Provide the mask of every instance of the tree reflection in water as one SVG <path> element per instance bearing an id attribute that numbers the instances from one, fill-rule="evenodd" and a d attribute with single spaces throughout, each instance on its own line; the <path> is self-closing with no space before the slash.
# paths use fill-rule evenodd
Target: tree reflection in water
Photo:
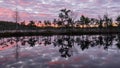
<path id="1" fill-rule="evenodd" d="M 15 48 L 16 56 L 15 54 L 17 60 L 19 58 L 19 54 L 20 46 L 26 46 L 30 45 L 28 46 L 33 47 L 38 44 L 40 45 L 44 44 L 45 46 L 52 45 L 55 47 L 59 47 L 59 50 L 58 50 L 61 55 L 61 57 L 71 57 L 73 55 L 72 51 L 73 53 L 72 49 L 73 51 L 74 46 L 79 46 L 81 50 L 85 50 L 89 48 L 89 47 L 93 47 L 97 46 L 102 47 L 105 49 L 107 49 L 111 46 L 113 45 L 113 41 L 114 41 L 118 42 L 115 44 L 117 48 L 118 47 L 120 50 L 120 34 L 116 34 L 118 35 L 92 35 L 76 36 L 65 36 L 67 35 L 59 36 L 41 36 L 37 37 L 39 36 L 25 37 L 19 37 L 5 38 L 1 38 L 0 41 L 0 46 L 1 48 L 5 48 L 11 45 L 15 44 L 16 50 Z M 53 37 L 55 38 L 52 38 Z"/>
<path id="2" fill-rule="evenodd" d="M 55 43 L 57 43 L 57 46 L 56 44 L 53 46 L 57 47 L 56 46 L 60 47 L 59 52 L 61 53 L 61 57 L 70 57 L 71 56 L 70 51 L 72 48 L 74 41 L 72 36 L 61 36 L 63 37 L 58 37 Z"/>

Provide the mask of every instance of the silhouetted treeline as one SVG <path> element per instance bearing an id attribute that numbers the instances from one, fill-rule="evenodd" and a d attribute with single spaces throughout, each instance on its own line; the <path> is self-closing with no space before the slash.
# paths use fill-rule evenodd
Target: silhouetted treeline
<path id="1" fill-rule="evenodd" d="M 35 23 L 30 23 L 27 25 L 23 25 L 23 23 L 21 24 L 12 22 L 4 21 L 0 21 L 0 30 L 34 30 L 39 28 L 33 25 Z"/>
<path id="2" fill-rule="evenodd" d="M 85 30 L 92 31 L 91 29 L 94 29 L 92 28 L 96 29 L 96 28 L 100 30 L 98 31 L 101 31 L 105 29 L 103 28 L 107 28 L 106 31 L 107 33 L 108 29 L 111 30 L 111 28 L 117 28 L 114 30 L 119 29 L 120 25 L 120 15 L 117 16 L 113 22 L 113 20 L 110 16 L 109 18 L 109 15 L 105 14 L 105 15 L 100 17 L 100 16 L 97 18 L 90 18 L 86 16 L 82 15 L 78 17 L 80 18 L 75 18 L 79 16 L 77 15 L 72 11 L 67 9 L 61 9 L 57 19 L 55 19 L 52 21 L 48 20 L 44 20 L 43 22 L 39 20 L 37 23 L 34 21 L 29 21 L 29 22 L 26 26 L 26 22 L 24 21 L 19 24 L 16 22 L 15 24 L 14 22 L 0 21 L 0 30 L 26 30 L 24 29 L 33 30 L 37 30 L 41 28 L 45 29 L 50 30 L 49 28 L 58 29 L 60 28 L 61 30 L 61 28 L 66 29 L 73 29 L 77 28 L 82 29 L 86 29 L 84 30 L 80 30 L 83 31 L 87 31 Z"/>

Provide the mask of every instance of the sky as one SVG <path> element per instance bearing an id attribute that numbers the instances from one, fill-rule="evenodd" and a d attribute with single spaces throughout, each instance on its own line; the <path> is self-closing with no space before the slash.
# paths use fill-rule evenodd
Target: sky
<path id="1" fill-rule="evenodd" d="M 46 20 L 53 20 L 54 18 L 58 18 L 58 14 L 59 14 L 61 9 L 66 8 L 71 10 L 77 15 L 76 18 L 78 18 L 82 15 L 84 15 L 90 17 L 95 17 L 102 16 L 107 13 L 108 13 L 109 16 L 114 18 L 119 14 L 120 10 L 120 0 L 0 0 L 0 20 L 10 21 L 14 21 L 14 17 L 16 8 L 17 7 L 19 13 L 20 21 L 29 20 L 27 21 L 32 20 L 36 20 L 34 21 L 43 20 L 41 21 Z"/>

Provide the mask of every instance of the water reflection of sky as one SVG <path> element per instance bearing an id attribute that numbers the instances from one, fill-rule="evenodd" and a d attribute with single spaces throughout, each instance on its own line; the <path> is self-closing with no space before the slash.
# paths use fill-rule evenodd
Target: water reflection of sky
<path id="1" fill-rule="evenodd" d="M 30 47 L 29 44 L 27 44 L 23 46 L 18 41 L 19 49 L 16 50 L 16 46 L 15 45 L 16 43 L 7 49 L 3 50 L 0 51 L 0 68 L 118 68 L 120 67 L 119 62 L 120 64 L 120 58 L 119 60 L 120 55 L 120 51 L 115 45 L 116 41 L 113 39 L 114 43 L 113 41 L 112 47 L 111 45 L 108 49 L 103 49 L 103 47 L 101 46 L 89 47 L 88 49 L 82 50 L 79 48 L 81 47 L 76 44 L 78 43 L 74 43 L 75 46 L 72 47 L 71 52 L 72 50 L 71 55 L 73 56 L 65 58 L 64 58 L 60 56 L 59 49 L 61 48 L 57 47 L 54 47 L 52 43 L 48 45 L 44 46 L 44 41 L 42 41 L 42 40 L 47 37 L 39 37 L 39 42 L 36 42 L 35 46 L 34 47 Z M 50 41 L 53 42 L 56 38 L 56 36 L 52 36 Z M 17 55 L 17 51 L 18 53 L 18 57 L 16 57 Z M 4 38 L 7 39 L 9 38 Z M 48 37 L 47 38 L 48 40 Z"/>

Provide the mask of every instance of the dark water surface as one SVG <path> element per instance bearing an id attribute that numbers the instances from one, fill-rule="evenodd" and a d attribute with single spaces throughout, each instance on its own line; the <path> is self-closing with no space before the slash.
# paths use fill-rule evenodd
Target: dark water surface
<path id="1" fill-rule="evenodd" d="M 119 34 L 115 34 L 113 35 L 90 35 L 72 36 L 61 35 L 53 36 L 34 36 L 18 37 L 0 38 L 0 68 L 120 68 L 120 46 L 120 36 Z"/>

